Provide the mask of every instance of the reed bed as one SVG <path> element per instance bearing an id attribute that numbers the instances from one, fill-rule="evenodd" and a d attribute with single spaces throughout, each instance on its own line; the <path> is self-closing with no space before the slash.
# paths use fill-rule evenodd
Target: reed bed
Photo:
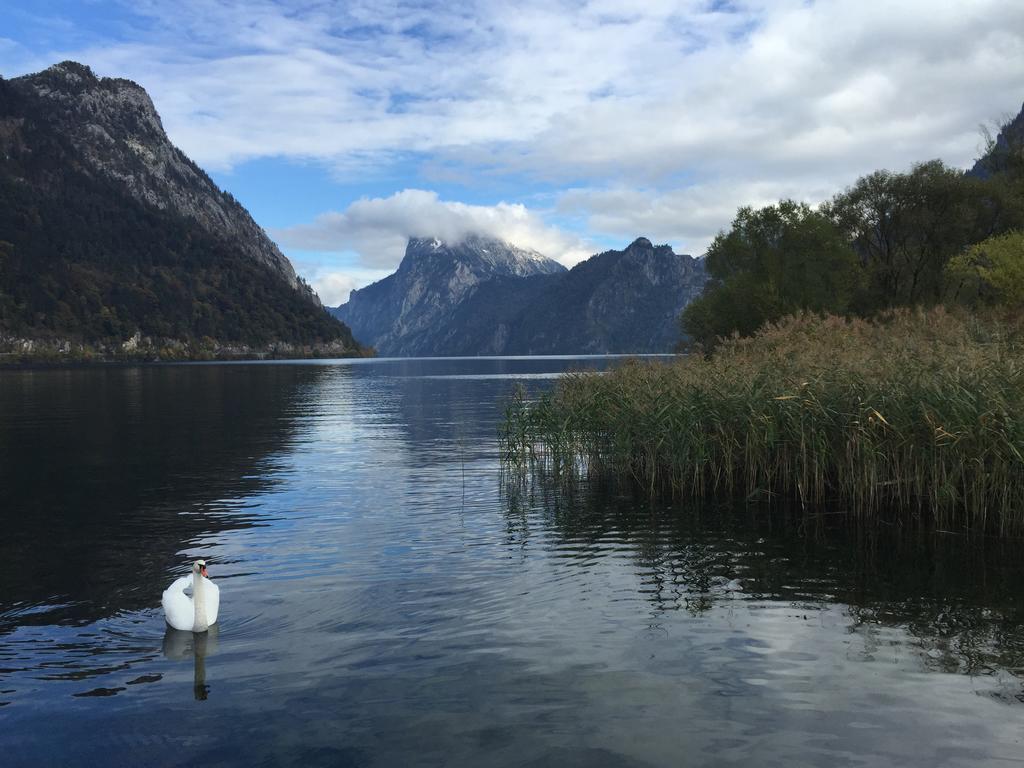
<path id="1" fill-rule="evenodd" d="M 855 520 L 930 524 L 940 529 L 1020 534 L 1024 528 L 1024 335 L 1019 325 L 938 310 L 894 312 L 872 321 L 827 317 L 790 317 L 750 338 L 724 342 L 710 359 L 692 355 L 671 363 L 632 362 L 605 374 L 571 373 L 562 378 L 552 393 L 532 402 L 520 391 L 509 404 L 501 436 L 506 459 L 512 466 L 542 465 L 557 472 L 628 475 L 652 490 L 699 498 L 740 494 L 792 500 L 809 509 L 836 508 Z"/>

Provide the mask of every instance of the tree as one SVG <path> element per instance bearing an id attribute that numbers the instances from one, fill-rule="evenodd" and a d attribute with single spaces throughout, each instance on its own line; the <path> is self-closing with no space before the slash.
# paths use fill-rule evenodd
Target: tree
<path id="1" fill-rule="evenodd" d="M 766 322 L 798 311 L 845 312 L 861 290 L 862 276 L 856 255 L 837 228 L 826 216 L 803 203 L 783 199 L 778 204 L 755 210 L 747 206 L 739 210 L 730 230 L 717 235 L 708 251 L 706 265 L 712 279 L 702 296 L 688 306 L 680 317 L 683 331 L 708 349 L 715 339 L 732 333 L 749 334 Z"/>
<path id="2" fill-rule="evenodd" d="M 981 305 L 1000 305 L 1018 308 L 1024 307 L 1024 231 L 1015 231 L 999 236 L 991 237 L 973 246 L 950 261 L 946 270 L 953 299 L 974 307 Z"/>
<path id="3" fill-rule="evenodd" d="M 914 166 L 909 173 L 875 172 L 861 178 L 852 186 L 835 197 L 824 209 L 835 225 L 847 235 L 867 274 L 867 292 L 859 309 L 863 312 L 903 305 L 941 302 L 944 291 L 944 270 L 950 259 L 970 245 L 1013 225 L 1016 215 L 1002 187 L 967 175 L 936 160 Z"/>
<path id="4" fill-rule="evenodd" d="M 786 314 L 786 308 L 772 284 L 759 281 L 752 273 L 743 272 L 726 281 L 709 284 L 703 295 L 686 306 L 680 318 L 683 331 L 706 350 L 712 349 L 718 339 L 727 337 L 735 333 L 745 336 L 751 335 L 765 322 L 777 319 Z"/>

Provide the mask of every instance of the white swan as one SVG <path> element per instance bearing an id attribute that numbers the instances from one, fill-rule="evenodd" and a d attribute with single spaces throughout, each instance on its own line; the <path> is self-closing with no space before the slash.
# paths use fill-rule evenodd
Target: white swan
<path id="1" fill-rule="evenodd" d="M 191 574 L 176 580 L 162 593 L 162 604 L 167 624 L 177 630 L 197 632 L 204 632 L 217 621 L 219 606 L 219 588 L 207 576 L 207 567 L 204 560 L 197 560 L 193 565 Z M 185 589 L 192 587 L 192 596 L 185 595 Z"/>

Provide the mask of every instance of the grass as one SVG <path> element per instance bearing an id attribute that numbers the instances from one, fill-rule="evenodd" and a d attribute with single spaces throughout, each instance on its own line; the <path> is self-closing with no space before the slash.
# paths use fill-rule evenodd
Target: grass
<path id="1" fill-rule="evenodd" d="M 501 437 L 506 459 L 512 466 L 540 465 L 559 472 L 628 476 L 652 490 L 699 498 L 725 494 L 793 500 L 808 509 L 830 506 L 857 520 L 931 524 L 940 529 L 1020 534 L 1024 529 L 1024 334 L 1019 322 L 1001 322 L 938 310 L 893 312 L 874 321 L 828 317 L 788 318 L 750 338 L 724 342 L 710 359 L 692 355 L 671 363 L 632 362 L 605 374 L 571 373 L 562 378 L 552 393 L 532 402 L 520 391 L 509 404 Z"/>

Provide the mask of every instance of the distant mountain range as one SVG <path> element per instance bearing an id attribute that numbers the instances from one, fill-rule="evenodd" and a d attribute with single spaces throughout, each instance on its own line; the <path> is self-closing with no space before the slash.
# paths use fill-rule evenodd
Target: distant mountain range
<path id="1" fill-rule="evenodd" d="M 707 280 L 703 262 L 640 237 L 623 251 L 608 251 L 594 256 L 567 271 L 554 261 L 494 239 L 474 235 L 452 244 L 435 239 L 412 239 L 396 273 L 352 294 L 348 302 L 330 311 L 350 326 L 357 337 L 376 348 L 379 354 L 397 356 L 618 353 L 671 352 L 679 341 L 678 316 L 687 303 L 700 294 Z"/>
<path id="2" fill-rule="evenodd" d="M 389 356 L 669 352 L 678 340 L 677 317 L 684 306 L 702 291 L 706 279 L 702 262 L 640 238 L 624 250 L 601 253 L 570 270 L 539 253 L 475 234 L 454 241 L 412 238 L 396 273 L 351 295 L 348 303 L 327 312 L 287 259 L 239 203 L 170 142 L 148 93 L 132 81 L 98 77 L 85 65 L 65 61 L 39 73 L 0 82 L 0 360 L 79 351 L 83 356 L 202 357 L 213 355 L 339 355 L 364 353 L 356 338 Z"/>
<path id="3" fill-rule="evenodd" d="M 520 249 L 498 240 L 470 235 L 460 242 L 450 244 L 438 239 L 411 239 L 399 268 L 395 273 L 363 289 L 352 291 L 348 302 L 330 311 L 353 329 L 354 333 L 381 353 L 399 356 L 436 355 L 440 337 L 459 334 L 459 329 L 453 322 L 453 314 L 480 283 L 499 277 L 525 278 L 566 272 L 562 265 L 535 252 Z"/>
<path id="4" fill-rule="evenodd" d="M 312 289 L 298 277 L 288 260 L 236 200 L 216 187 L 206 174 L 169 141 L 148 93 L 132 81 L 96 77 L 87 66 L 67 61 L 39 73 L 0 82 L 0 350 L 50 343 L 91 345 L 100 349 L 177 348 L 183 356 L 222 345 L 237 345 L 248 351 L 353 353 L 360 350 L 348 328 L 325 312 Z"/>

